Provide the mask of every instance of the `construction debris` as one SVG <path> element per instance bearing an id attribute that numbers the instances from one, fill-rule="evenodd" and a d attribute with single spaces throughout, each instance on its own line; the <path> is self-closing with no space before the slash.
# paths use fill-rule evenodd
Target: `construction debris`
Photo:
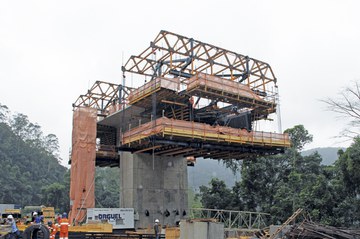
<path id="1" fill-rule="evenodd" d="M 360 230 L 353 230 L 322 225 L 306 220 L 302 221 L 304 222 L 294 225 L 290 230 L 290 231 L 286 234 L 288 238 L 315 239 L 360 239 Z"/>

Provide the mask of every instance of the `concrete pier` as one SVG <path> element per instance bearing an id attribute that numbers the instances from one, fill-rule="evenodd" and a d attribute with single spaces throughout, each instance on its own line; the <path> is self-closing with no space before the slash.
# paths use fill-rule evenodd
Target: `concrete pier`
<path id="1" fill-rule="evenodd" d="M 149 154 L 132 154 L 128 152 L 120 152 L 120 173 L 121 177 L 120 186 L 120 207 L 127 208 L 134 208 L 135 212 L 135 228 L 146 228 L 153 225 L 155 219 L 159 219 L 161 225 L 174 225 L 182 219 L 187 217 L 188 211 L 188 202 L 187 193 L 188 189 L 187 172 L 187 163 L 185 158 L 181 157 L 158 156 Z"/>

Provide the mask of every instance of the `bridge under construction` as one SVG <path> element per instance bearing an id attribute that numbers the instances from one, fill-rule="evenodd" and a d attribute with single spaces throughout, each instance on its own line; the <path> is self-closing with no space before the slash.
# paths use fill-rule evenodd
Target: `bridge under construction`
<path id="1" fill-rule="evenodd" d="M 85 209 L 95 207 L 94 192 L 95 167 L 120 167 L 120 207 L 135 209 L 135 227 L 145 228 L 157 218 L 164 224 L 175 225 L 179 220 L 187 217 L 189 212 L 187 197 L 187 166 L 194 166 L 197 157 L 221 160 L 244 160 L 256 157 L 281 153 L 290 145 L 288 134 L 269 132 L 255 131 L 254 123 L 270 119 L 277 112 L 278 104 L 277 80 L 269 64 L 216 46 L 166 31 L 161 31 L 141 54 L 131 56 L 122 68 L 123 75 L 120 84 L 97 81 L 84 95 L 80 95 L 74 103 L 72 154 L 71 155 L 71 181 L 70 198 L 72 200 L 71 221 L 80 222 L 85 219 Z M 129 87 L 134 83 L 133 76 L 137 87 Z"/>

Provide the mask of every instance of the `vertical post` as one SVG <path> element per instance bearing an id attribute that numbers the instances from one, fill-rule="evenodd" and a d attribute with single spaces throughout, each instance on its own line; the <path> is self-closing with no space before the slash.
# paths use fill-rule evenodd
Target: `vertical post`
<path id="1" fill-rule="evenodd" d="M 249 217 L 249 225 L 248 223 L 249 229 L 252 229 L 252 215 L 250 212 Z"/>
<path id="2" fill-rule="evenodd" d="M 232 223 L 231 222 L 231 218 L 232 214 L 230 210 L 229 214 L 229 218 L 228 227 L 230 230 Z"/>
<path id="3" fill-rule="evenodd" d="M 118 100 L 119 105 L 123 104 L 122 103 L 122 93 L 123 85 L 119 85 L 118 92 L 119 97 Z"/>
<path id="4" fill-rule="evenodd" d="M 152 119 L 155 123 L 156 118 L 157 119 L 156 115 L 157 111 L 157 94 L 155 91 L 152 95 Z"/>
<path id="5" fill-rule="evenodd" d="M 194 119 L 194 111 L 193 104 L 193 100 L 191 97 L 188 104 L 189 104 L 189 121 L 193 121 Z"/>
<path id="6" fill-rule="evenodd" d="M 194 53 L 193 49 L 194 45 L 194 39 L 192 38 L 188 39 L 190 40 L 191 53 L 190 53 L 191 69 L 191 74 L 194 74 L 194 68 L 193 70 L 194 66 L 193 61 Z"/>
<path id="7" fill-rule="evenodd" d="M 126 67 L 122 66 L 122 73 L 123 71 L 122 80 L 122 85 L 119 86 L 119 104 L 123 104 L 122 107 L 122 122 L 124 123 L 124 122 L 125 120 L 125 110 L 124 112 L 125 106 L 125 102 L 122 101 L 123 96 L 122 95 L 123 87 L 125 87 L 125 68 Z M 123 132 L 127 131 L 126 130 L 125 123 L 124 125 L 123 123 Z M 124 97 L 125 99 L 125 96 Z"/>

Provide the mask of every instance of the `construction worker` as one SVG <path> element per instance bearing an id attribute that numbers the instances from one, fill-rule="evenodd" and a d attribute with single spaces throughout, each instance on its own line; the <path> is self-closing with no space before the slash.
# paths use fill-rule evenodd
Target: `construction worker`
<path id="1" fill-rule="evenodd" d="M 155 219 L 154 230 L 155 235 L 155 239 L 160 239 L 160 233 L 161 235 L 159 221 L 158 219 Z"/>
<path id="2" fill-rule="evenodd" d="M 38 217 L 38 213 L 37 212 L 33 212 L 32 215 L 32 217 L 31 222 L 34 223 L 35 223 L 36 218 Z"/>
<path id="3" fill-rule="evenodd" d="M 36 213 L 35 211 L 33 214 L 32 222 L 36 224 L 40 224 L 44 223 L 44 216 L 42 215 L 38 215 L 37 211 Z"/>
<path id="4" fill-rule="evenodd" d="M 20 232 L 17 227 L 16 223 L 12 215 L 8 215 L 7 218 L 7 224 L 11 225 L 11 230 L 10 237 L 8 237 L 12 239 L 14 238 L 16 239 L 20 237 Z"/>
<path id="5" fill-rule="evenodd" d="M 59 223 L 60 225 L 60 234 L 59 238 L 62 239 L 68 239 L 68 228 L 70 225 L 69 220 L 67 218 L 67 213 L 64 212 L 61 219 Z"/>
<path id="6" fill-rule="evenodd" d="M 55 239 L 56 234 L 58 229 L 56 226 L 56 225 L 53 224 L 52 221 L 48 221 L 48 228 L 50 232 L 50 239 Z"/>
<path id="7" fill-rule="evenodd" d="M 60 212 L 57 216 L 56 221 L 57 224 L 60 223 L 61 217 Z"/>

